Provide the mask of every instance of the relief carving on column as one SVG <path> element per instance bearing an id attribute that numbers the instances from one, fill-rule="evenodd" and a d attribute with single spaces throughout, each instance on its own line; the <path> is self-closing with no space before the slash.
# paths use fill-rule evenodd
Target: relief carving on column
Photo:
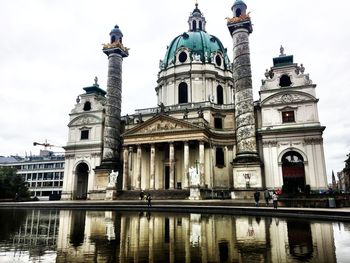
<path id="1" fill-rule="evenodd" d="M 249 138 L 242 141 L 240 141 L 237 143 L 237 147 L 239 152 L 256 152 L 256 148 L 255 137 L 253 138 Z"/>
<path id="2" fill-rule="evenodd" d="M 236 126 L 239 127 L 245 126 L 248 125 L 252 125 L 254 122 L 255 121 L 253 116 L 251 115 L 249 115 L 243 118 L 237 118 L 236 121 Z"/>
<path id="3" fill-rule="evenodd" d="M 244 32 L 240 32 L 240 33 L 235 34 L 235 36 L 233 44 L 235 46 L 241 43 L 248 42 L 249 42 L 248 34 Z"/>

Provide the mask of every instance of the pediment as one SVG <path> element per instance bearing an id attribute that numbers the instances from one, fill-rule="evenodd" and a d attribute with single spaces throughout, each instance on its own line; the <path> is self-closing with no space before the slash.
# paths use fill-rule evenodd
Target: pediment
<path id="1" fill-rule="evenodd" d="M 78 116 L 70 121 L 68 125 L 69 127 L 74 126 L 86 125 L 90 125 L 102 123 L 102 119 L 94 115 L 90 114 L 86 114 Z"/>
<path id="2" fill-rule="evenodd" d="M 309 102 L 311 101 L 316 102 L 317 100 L 315 97 L 309 94 L 302 92 L 281 92 L 268 97 L 262 101 L 261 105 L 276 105 L 287 104 L 305 102 Z"/>
<path id="3" fill-rule="evenodd" d="M 183 131 L 188 131 L 203 130 L 203 128 L 188 122 L 164 115 L 158 115 L 154 117 L 125 132 L 123 136 L 139 135 L 161 133 L 171 133 Z"/>

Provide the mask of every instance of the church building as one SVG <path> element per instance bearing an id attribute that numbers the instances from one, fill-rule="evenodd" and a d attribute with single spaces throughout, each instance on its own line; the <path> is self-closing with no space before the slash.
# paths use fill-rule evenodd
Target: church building
<path id="1" fill-rule="evenodd" d="M 165 56 L 160 62 L 155 93 L 158 104 L 146 109 L 136 109 L 134 113 L 121 116 L 122 60 L 130 55 L 122 40 L 123 34 L 117 25 L 110 33 L 110 43 L 103 45 L 103 51 L 108 57 L 108 71 L 107 92 L 100 88 L 96 80 L 92 86 L 84 88 L 85 93 L 78 96 L 76 105 L 70 114 L 68 142 L 66 148 L 65 170 L 62 199 L 120 199 L 135 196 L 142 190 L 160 198 L 191 198 L 195 199 L 214 198 L 224 195 L 225 198 L 252 198 L 252 191 L 267 189 L 272 190 L 281 189 L 286 192 L 300 192 L 327 188 L 327 181 L 322 134 L 325 128 L 320 123 L 318 115 L 316 89 L 303 65 L 295 63 L 292 55 L 286 55 L 282 46 L 278 56 L 274 58 L 272 67 L 266 70 L 259 93 L 259 100 L 254 102 L 250 58 L 249 35 L 253 32 L 252 23 L 245 3 L 241 0 L 236 0 L 232 7 L 233 17 L 227 19 L 227 26 L 232 39 L 233 58 L 228 57 L 227 50 L 219 39 L 206 31 L 206 20 L 197 3 L 188 20 L 188 30 L 173 39 L 165 52 Z M 111 183 L 111 174 L 117 174 L 115 182 Z"/>

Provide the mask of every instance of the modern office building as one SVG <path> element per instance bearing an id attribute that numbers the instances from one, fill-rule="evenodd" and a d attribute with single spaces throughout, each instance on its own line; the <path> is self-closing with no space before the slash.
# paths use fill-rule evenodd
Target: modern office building
<path id="1" fill-rule="evenodd" d="M 65 159 L 64 154 L 56 154 L 51 151 L 45 150 L 41 150 L 39 156 L 17 157 L 19 156 L 3 157 L 0 160 L 0 166 L 12 167 L 17 169 L 17 174 L 21 175 L 27 184 L 32 197 L 36 196 L 41 200 L 46 200 L 58 198 L 61 194 L 63 184 L 64 168 Z"/>

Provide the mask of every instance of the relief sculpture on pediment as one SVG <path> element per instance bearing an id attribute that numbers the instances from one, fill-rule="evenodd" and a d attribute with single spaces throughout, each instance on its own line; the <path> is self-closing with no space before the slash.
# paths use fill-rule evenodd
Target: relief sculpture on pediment
<path id="1" fill-rule="evenodd" d="M 147 126 L 140 130 L 141 133 L 157 132 L 164 131 L 168 131 L 177 129 L 181 129 L 185 128 L 183 126 L 178 124 L 179 123 L 175 123 L 167 121 L 158 121 L 154 123 Z"/>

